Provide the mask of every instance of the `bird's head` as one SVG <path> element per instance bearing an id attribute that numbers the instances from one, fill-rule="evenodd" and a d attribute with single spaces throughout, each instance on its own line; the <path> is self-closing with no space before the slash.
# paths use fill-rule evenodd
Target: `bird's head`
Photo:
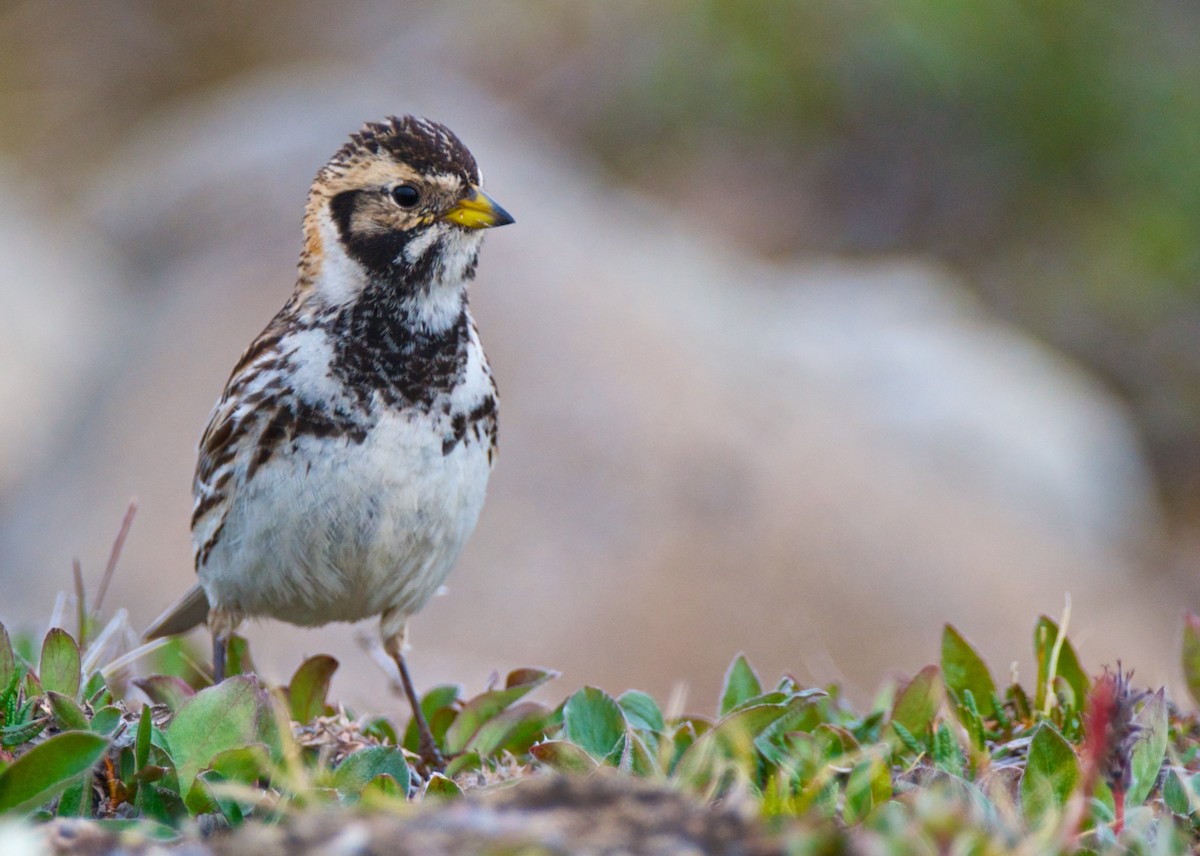
<path id="1" fill-rule="evenodd" d="M 473 156 L 453 132 L 439 123 L 409 115 L 362 126 L 319 173 L 311 191 L 306 214 L 306 243 L 300 272 L 325 298 L 346 299 L 368 282 L 394 287 L 399 295 L 460 287 L 474 275 L 483 229 L 513 223 L 513 218 L 480 188 L 481 176 Z"/>

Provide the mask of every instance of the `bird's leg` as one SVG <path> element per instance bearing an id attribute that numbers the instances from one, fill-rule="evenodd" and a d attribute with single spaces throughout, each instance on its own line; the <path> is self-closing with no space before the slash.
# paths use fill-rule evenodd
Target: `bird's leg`
<path id="1" fill-rule="evenodd" d="M 442 771 L 445 767 L 445 760 L 438 747 L 421 708 L 420 701 L 413 684 L 403 654 L 406 632 L 406 616 L 401 615 L 392 609 L 383 614 L 381 622 L 381 633 L 385 650 L 397 664 L 402 684 L 411 707 L 419 736 L 418 751 L 429 771 Z"/>
<path id="2" fill-rule="evenodd" d="M 219 635 L 214 633 L 212 639 L 212 647 L 213 681 L 214 685 L 221 683 L 225 675 L 227 647 L 228 645 L 228 637 Z"/>
<path id="3" fill-rule="evenodd" d="M 210 609 L 208 620 L 213 642 L 213 681 L 214 685 L 221 683 L 225 676 L 228 641 L 241 620 L 241 615 L 235 611 L 218 606 Z"/>
<path id="4" fill-rule="evenodd" d="M 404 688 L 413 712 L 413 716 L 416 722 L 419 735 L 419 754 L 431 771 L 442 771 L 445 767 L 445 760 L 435 741 L 431 730 L 423 714 L 418 697 L 413 686 L 403 655 L 399 653 L 394 653 L 393 657 L 396 661 Z"/>

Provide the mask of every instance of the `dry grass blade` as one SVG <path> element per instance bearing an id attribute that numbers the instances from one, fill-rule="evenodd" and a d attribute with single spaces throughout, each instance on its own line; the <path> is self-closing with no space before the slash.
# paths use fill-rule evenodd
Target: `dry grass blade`
<path id="1" fill-rule="evenodd" d="M 81 565 L 78 558 L 73 558 L 72 563 L 72 568 L 76 599 L 77 619 L 77 640 L 80 648 L 84 648 L 86 644 L 87 619 L 86 600 L 86 595 L 83 580 Z"/>
<path id="2" fill-rule="evenodd" d="M 138 508 L 136 499 L 131 499 L 117 534 L 114 540 L 98 591 L 94 610 L 98 615 L 113 575 L 127 536 Z"/>

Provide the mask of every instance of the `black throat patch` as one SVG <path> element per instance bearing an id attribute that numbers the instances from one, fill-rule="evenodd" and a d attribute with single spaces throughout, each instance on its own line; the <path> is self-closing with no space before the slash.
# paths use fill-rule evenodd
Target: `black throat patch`
<path id="1" fill-rule="evenodd" d="M 378 392 L 389 407 L 412 406 L 429 413 L 435 403 L 448 395 L 465 377 L 470 328 L 465 294 L 455 320 L 444 330 L 430 331 L 417 318 L 410 302 L 398 298 L 390 281 L 373 281 L 354 302 L 339 309 L 330 328 L 335 350 L 329 371 L 366 407 L 372 394 Z"/>

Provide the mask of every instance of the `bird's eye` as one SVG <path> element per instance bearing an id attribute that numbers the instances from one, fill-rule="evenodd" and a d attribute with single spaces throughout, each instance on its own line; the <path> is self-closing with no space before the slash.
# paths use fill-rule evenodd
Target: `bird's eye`
<path id="1" fill-rule="evenodd" d="M 417 188 L 409 184 L 400 184 L 392 189 L 391 194 L 394 201 L 400 206 L 404 208 L 411 208 L 419 202 L 420 198 L 420 193 Z"/>

